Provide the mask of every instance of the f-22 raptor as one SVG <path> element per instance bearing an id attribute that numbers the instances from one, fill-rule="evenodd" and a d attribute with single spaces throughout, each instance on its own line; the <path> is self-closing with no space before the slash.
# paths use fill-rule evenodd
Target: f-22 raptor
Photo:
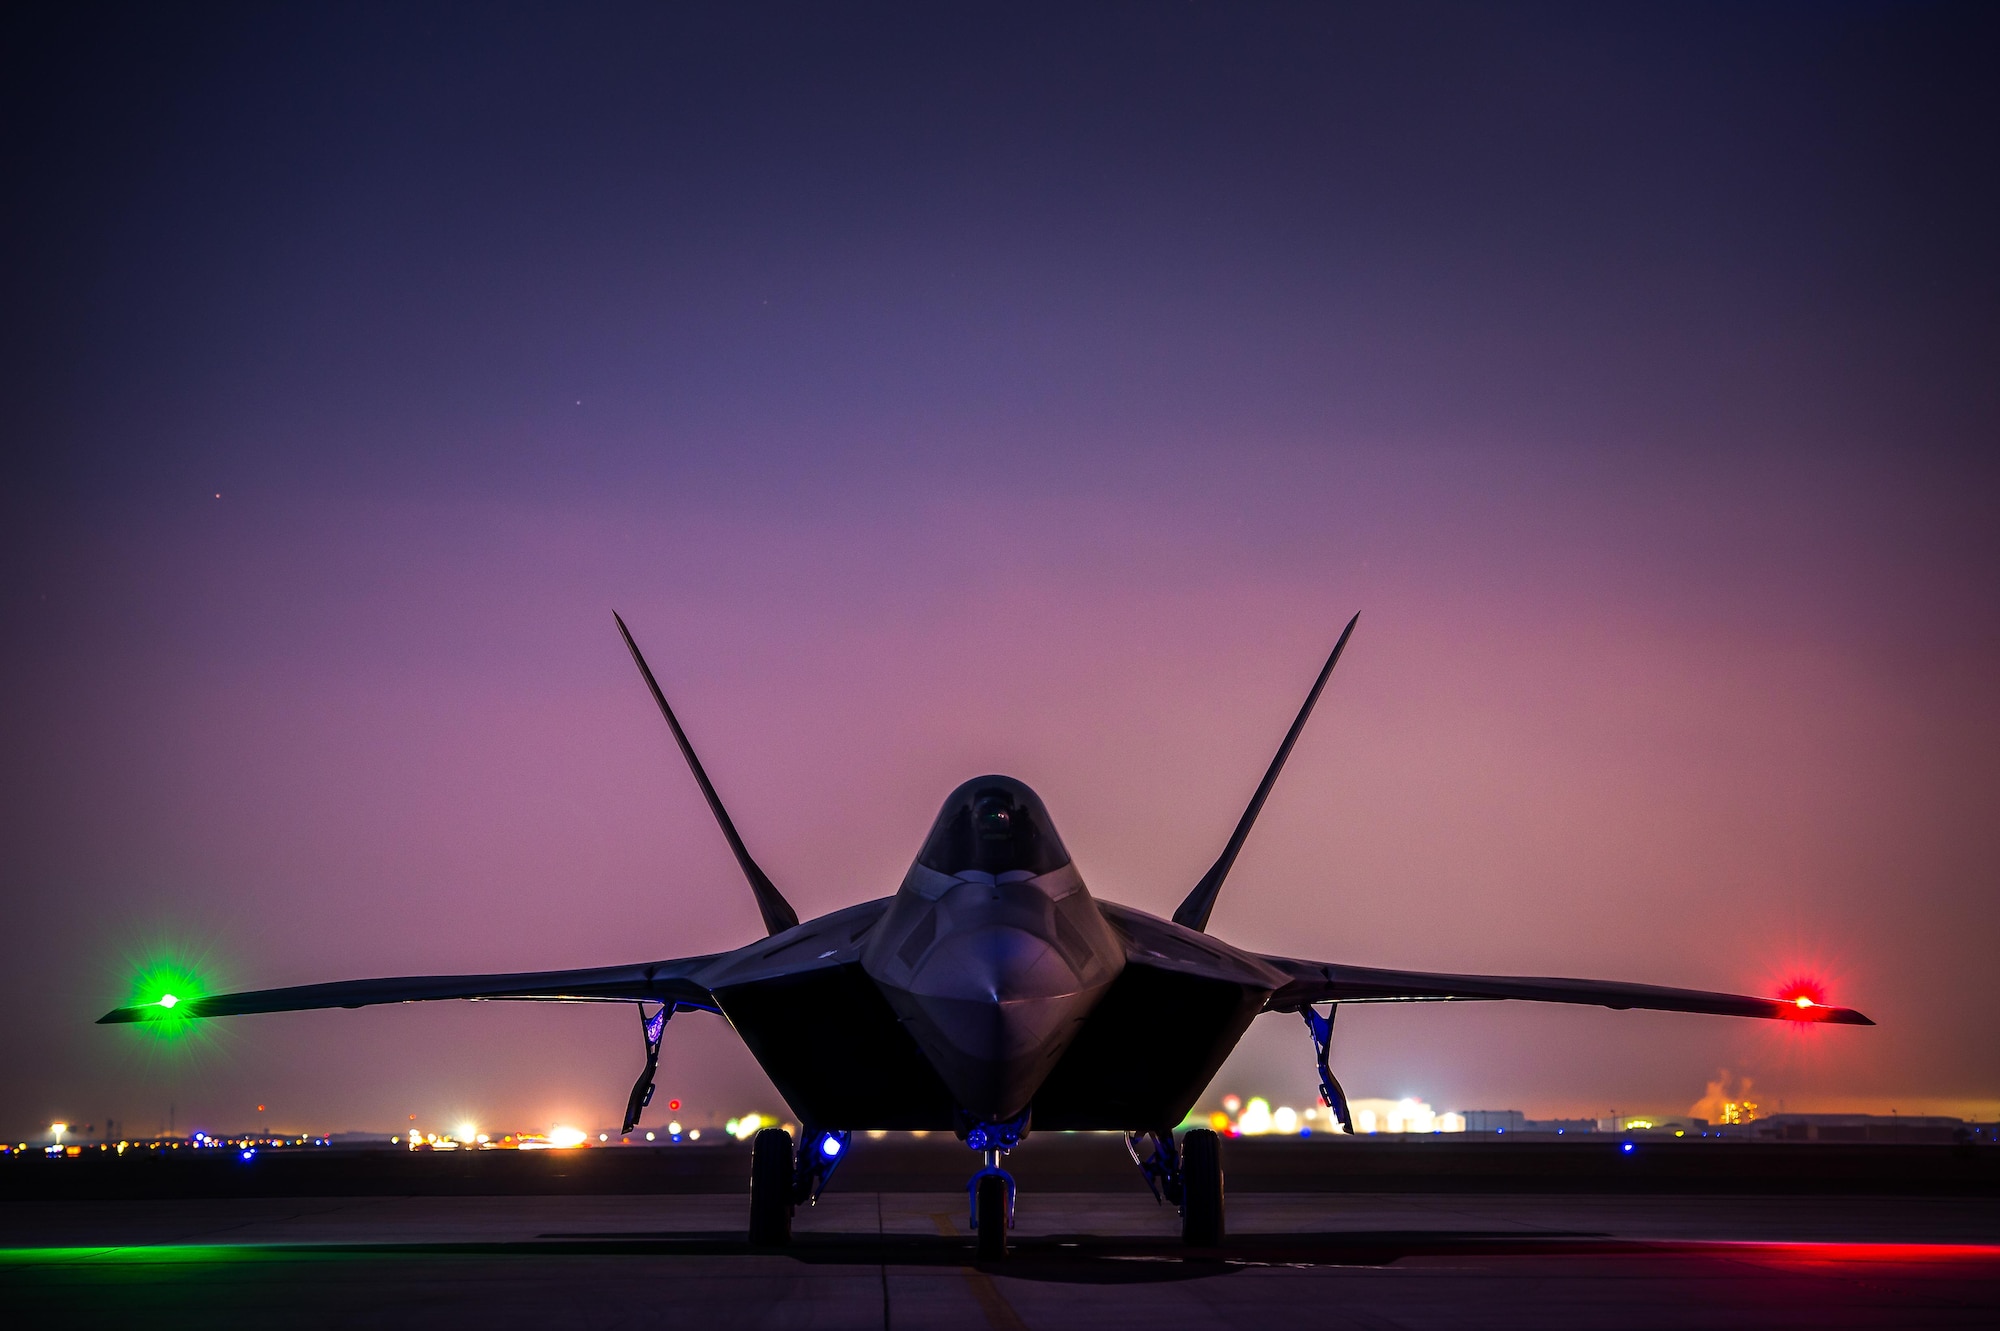
<path id="1" fill-rule="evenodd" d="M 1346 1096 L 1328 1064 L 1333 1020 L 1342 1003 L 1515 999 L 1869 1026 L 1861 1013 L 1806 997 L 1770 998 L 1591 980 L 1424 973 L 1303 960 L 1239 950 L 1206 931 L 1218 895 L 1359 618 L 1348 622 L 1220 855 L 1167 920 L 1092 896 L 1041 801 L 1025 783 L 1001 775 L 974 777 L 950 793 L 896 893 L 803 922 L 746 847 L 624 620 L 613 619 L 751 888 L 769 936 L 729 952 L 583 970 L 346 981 L 185 999 L 175 1019 L 444 999 L 636 1003 L 646 1054 L 623 1121 L 629 1134 L 652 1098 L 663 1030 L 674 1013 L 699 1010 L 722 1015 L 741 1036 L 802 1126 L 798 1142 L 782 1127 L 757 1132 L 752 1145 L 749 1240 L 761 1246 L 788 1243 L 796 1206 L 815 1202 L 859 1130 L 950 1130 L 982 1158 L 967 1187 L 978 1250 L 987 1259 L 1005 1254 L 1017 1190 L 1001 1159 L 1034 1129 L 1120 1131 L 1148 1187 L 1179 1208 L 1188 1244 L 1213 1247 L 1224 1238 L 1224 1199 L 1219 1134 L 1202 1127 L 1174 1134 L 1251 1022 L 1264 1012 L 1301 1014 L 1314 1046 L 1322 1098 L 1346 1132 L 1354 1132 Z M 112 1010 L 101 1022 L 147 1021 L 174 999 Z"/>

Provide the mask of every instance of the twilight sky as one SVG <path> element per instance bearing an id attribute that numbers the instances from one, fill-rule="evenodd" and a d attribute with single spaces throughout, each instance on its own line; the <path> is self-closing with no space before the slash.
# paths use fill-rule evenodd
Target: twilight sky
<path id="1" fill-rule="evenodd" d="M 1346 615 L 1362 624 L 1219 904 L 1213 929 L 1245 947 L 1362 964 L 1619 978 L 1760 993 L 1808 971 L 1882 1024 L 1864 1031 L 1515 1004 L 1350 1009 L 1336 1060 L 1349 1093 L 1552 1114 L 1687 1110 L 1721 1074 L 1769 1107 L 2000 1113 L 1990 979 L 2000 947 L 2000 259 L 2000 25 L 1983 6 L 1758 7 L 917 7 L 140 7 L 5 18 L 0 215 L 0 906 L 0 1135 L 115 1115 L 134 1131 L 253 1123 L 322 1129 L 614 1122 L 641 1055 L 624 1008 L 436 1005 L 243 1018 L 186 1047 L 92 1025 L 149 957 L 183 955 L 232 988 L 387 974 L 601 965 L 729 948 L 758 935 L 754 904 L 614 633 L 613 607 L 630 620 L 754 852 L 804 914 L 892 891 L 949 787 L 987 770 L 1035 785 L 1096 894 L 1165 915 L 1215 856 Z M 663 1086 L 698 1123 L 778 1102 L 723 1022 L 695 1013 L 669 1029 Z M 1212 1089 L 1310 1102 L 1310 1048 L 1295 1018 L 1263 1018 Z"/>

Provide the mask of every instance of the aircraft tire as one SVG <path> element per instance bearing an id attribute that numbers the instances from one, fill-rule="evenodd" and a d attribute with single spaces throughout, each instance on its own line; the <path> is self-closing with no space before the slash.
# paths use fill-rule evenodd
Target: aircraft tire
<path id="1" fill-rule="evenodd" d="M 999 1260 L 1007 1254 L 1007 1190 L 1005 1180 L 995 1174 L 979 1178 L 976 1196 L 977 1255 L 980 1260 Z"/>
<path id="2" fill-rule="evenodd" d="M 1209 1129 L 1193 1129 L 1186 1133 L 1182 1142 L 1182 1164 L 1184 1180 L 1183 1219 L 1183 1241 L 1191 1247 L 1218 1247 L 1224 1238 L 1224 1183 L 1218 1134 Z"/>
<path id="3" fill-rule="evenodd" d="M 768 1128 L 757 1132 L 753 1141 L 750 1218 L 748 1240 L 754 1246 L 771 1247 L 789 1245 L 793 1211 L 792 1191 L 794 1164 L 791 1133 L 782 1128 Z"/>

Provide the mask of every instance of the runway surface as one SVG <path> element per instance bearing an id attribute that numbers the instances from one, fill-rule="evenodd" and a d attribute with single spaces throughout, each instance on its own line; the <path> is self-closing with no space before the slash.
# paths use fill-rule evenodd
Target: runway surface
<path id="1" fill-rule="evenodd" d="M 1180 1247 L 1175 1214 L 1143 1194 L 1023 1194 L 1013 1255 L 993 1265 L 973 1261 L 963 1193 L 843 1192 L 800 1214 L 795 1245 L 785 1253 L 752 1252 L 741 1241 L 746 1202 L 728 1195 L 276 1198 L 110 1201 L 19 1201 L 0 1204 L 0 1301 L 14 1326 L 144 1327 L 510 1327 L 1109 1328 L 1277 1327 L 1352 1328 L 1989 1327 L 2000 1324 L 2000 1203 L 1991 1198 L 1254 1194 L 1231 1198 L 1229 1242 L 1209 1252 Z"/>

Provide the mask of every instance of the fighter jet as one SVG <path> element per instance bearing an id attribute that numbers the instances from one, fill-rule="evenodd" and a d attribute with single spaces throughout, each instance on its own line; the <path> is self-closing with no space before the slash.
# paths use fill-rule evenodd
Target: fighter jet
<path id="1" fill-rule="evenodd" d="M 1871 1026 L 1862 1013 L 1804 998 L 1757 997 L 1595 980 L 1438 974 L 1304 960 L 1237 949 L 1206 931 L 1218 894 L 1359 620 L 1349 620 L 1220 855 L 1168 920 L 1092 896 L 1038 795 L 1010 776 L 977 776 L 950 792 L 895 894 L 803 921 L 751 855 L 625 622 L 614 614 L 618 629 L 750 886 L 768 935 L 729 952 L 573 971 L 368 979 L 159 1001 L 110 1011 L 101 1023 L 218 1016 L 441 999 L 634 1003 L 644 1038 L 644 1066 L 629 1096 L 622 1129 L 629 1134 L 652 1098 L 665 1023 L 678 1012 L 718 1013 L 738 1032 L 795 1115 L 802 1136 L 769 1127 L 753 1137 L 749 1239 L 762 1246 L 788 1243 L 796 1206 L 816 1202 L 859 1130 L 949 1130 L 982 1158 L 967 1187 L 980 1255 L 1004 1255 L 1017 1191 L 1001 1160 L 1034 1130 L 1118 1131 L 1155 1197 L 1178 1206 L 1187 1243 L 1213 1247 L 1225 1233 L 1219 1134 L 1204 1127 L 1175 1133 L 1253 1019 L 1265 1012 L 1300 1014 L 1309 1031 L 1324 1101 L 1346 1133 L 1355 1131 L 1344 1092 L 1329 1066 L 1333 1020 L 1341 1004 L 1514 999 Z"/>

